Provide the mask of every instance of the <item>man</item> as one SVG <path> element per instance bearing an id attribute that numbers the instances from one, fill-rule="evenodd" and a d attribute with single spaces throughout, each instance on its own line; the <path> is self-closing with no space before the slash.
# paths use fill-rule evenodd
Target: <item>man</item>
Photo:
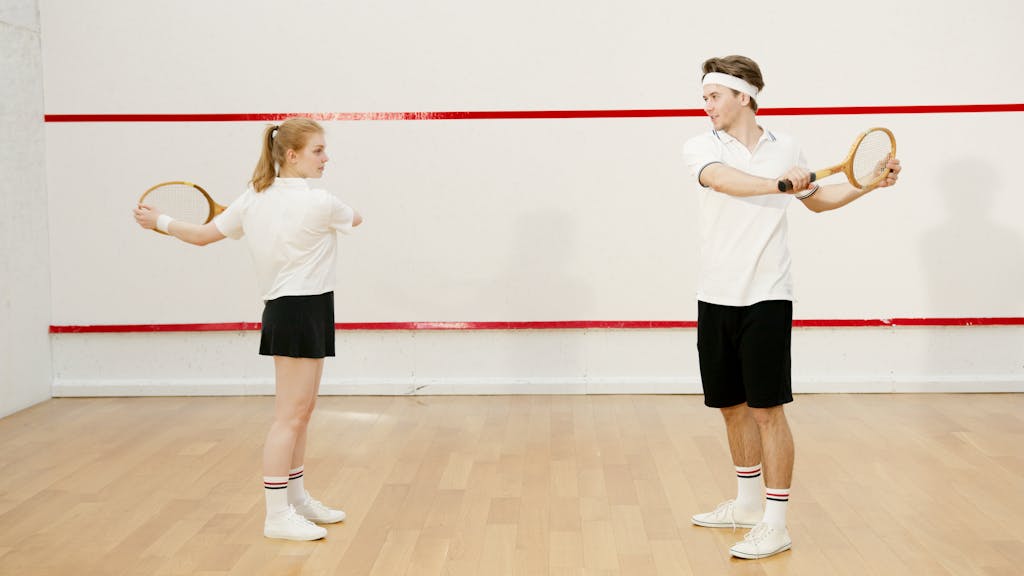
<path id="1" fill-rule="evenodd" d="M 757 97 L 765 85 L 757 62 L 740 55 L 708 59 L 703 65 L 703 98 L 714 129 L 691 139 L 684 146 L 684 159 L 701 189 L 700 260 L 698 295 L 698 350 L 706 406 L 720 409 L 725 421 L 730 450 L 738 479 L 737 497 L 719 505 L 715 510 L 692 516 L 693 524 L 706 527 L 753 528 L 730 552 L 738 558 L 763 558 L 789 549 L 792 543 L 785 524 L 794 459 L 793 441 L 783 407 L 792 400 L 790 356 L 792 317 L 792 287 L 785 212 L 795 196 L 809 210 L 818 212 L 840 208 L 876 188 L 894 185 L 901 167 L 899 161 L 891 158 L 885 166 L 890 173 L 875 186 L 859 190 L 850 184 L 812 185 L 802 152 L 792 138 L 757 124 Z M 779 180 L 790 180 L 792 191 L 779 193 Z M 766 489 L 761 487 L 762 469 Z"/>

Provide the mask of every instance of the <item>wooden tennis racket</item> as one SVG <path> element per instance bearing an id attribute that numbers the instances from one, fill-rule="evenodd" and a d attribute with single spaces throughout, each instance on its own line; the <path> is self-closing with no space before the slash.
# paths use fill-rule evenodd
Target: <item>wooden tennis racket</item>
<path id="1" fill-rule="evenodd" d="M 895 157 L 896 143 L 893 133 L 886 128 L 874 127 L 860 134 L 853 144 L 845 160 L 841 163 L 831 167 L 812 172 L 809 178 L 812 182 L 842 171 L 851 184 L 857 188 L 864 188 L 876 184 L 888 175 L 889 170 L 885 168 L 888 160 Z M 792 189 L 792 184 L 788 179 L 778 181 L 779 192 L 787 192 Z"/>
<path id="2" fill-rule="evenodd" d="M 218 204 L 205 189 L 194 183 L 183 181 L 171 181 L 158 184 L 145 191 L 139 200 L 140 204 L 148 205 L 160 213 L 169 215 L 175 219 L 199 225 L 208 223 L 216 216 L 225 210 L 225 206 Z M 158 230 L 153 230 L 159 233 L 164 234 Z"/>

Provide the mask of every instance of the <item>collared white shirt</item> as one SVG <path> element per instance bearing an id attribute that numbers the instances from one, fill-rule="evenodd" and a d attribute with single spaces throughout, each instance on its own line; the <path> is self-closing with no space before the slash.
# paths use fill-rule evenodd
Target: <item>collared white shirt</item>
<path id="1" fill-rule="evenodd" d="M 354 216 L 354 210 L 324 190 L 311 188 L 304 178 L 277 178 L 270 187 L 258 194 L 251 186 L 223 212 L 214 219 L 214 223 L 224 236 L 236 239 L 246 236 L 257 274 L 264 301 L 287 295 L 318 295 L 334 290 L 336 279 L 337 232 L 351 233 Z"/>
<path id="2" fill-rule="evenodd" d="M 792 197 L 788 194 L 772 194 L 742 197 L 733 196 L 699 185 L 700 172 L 710 164 L 719 162 L 752 175 L 775 179 L 791 167 L 806 165 L 802 152 L 794 140 L 786 135 L 763 129 L 763 134 L 752 152 L 743 144 L 723 131 L 711 131 L 692 138 L 684 145 L 684 159 L 700 191 L 700 247 L 697 299 L 705 302 L 733 306 L 746 306 L 767 300 L 793 300 L 786 212 Z"/>

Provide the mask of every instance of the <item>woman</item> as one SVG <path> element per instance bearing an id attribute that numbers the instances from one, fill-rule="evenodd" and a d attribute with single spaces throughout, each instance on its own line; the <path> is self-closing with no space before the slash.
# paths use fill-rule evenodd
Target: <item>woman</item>
<path id="1" fill-rule="evenodd" d="M 321 177 L 327 160 L 323 127 L 309 118 L 290 118 L 278 126 L 267 126 L 263 136 L 263 148 L 249 188 L 221 214 L 203 226 L 178 221 L 143 204 L 133 209 L 137 223 L 144 228 L 155 228 L 190 244 L 205 245 L 222 239 L 247 237 L 264 300 L 260 354 L 274 357 L 276 394 L 274 421 L 267 436 L 263 457 L 264 486 L 267 511 L 264 529 L 265 537 L 295 540 L 314 540 L 326 537 L 327 530 L 315 523 L 328 524 L 343 521 L 346 513 L 331 509 L 311 497 L 303 485 L 303 467 L 308 424 L 316 402 L 325 356 L 335 356 L 333 298 L 336 270 L 337 232 L 347 233 L 363 221 L 359 214 L 324 190 L 310 188 L 307 179 Z"/>

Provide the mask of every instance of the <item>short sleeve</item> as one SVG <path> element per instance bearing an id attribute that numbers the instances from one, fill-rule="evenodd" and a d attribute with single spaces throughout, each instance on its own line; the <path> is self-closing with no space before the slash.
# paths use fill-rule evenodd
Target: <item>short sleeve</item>
<path id="1" fill-rule="evenodd" d="M 701 135 L 690 139 L 684 144 L 683 153 L 684 160 L 690 172 L 694 179 L 698 184 L 704 186 L 699 182 L 700 175 L 704 168 L 711 164 L 722 162 L 721 149 L 713 140 L 706 135 Z"/>
<path id="2" fill-rule="evenodd" d="M 330 201 L 330 219 L 329 224 L 331 228 L 337 232 L 348 234 L 352 232 L 355 213 L 353 209 L 334 196 L 329 195 Z"/>
<path id="3" fill-rule="evenodd" d="M 249 197 L 252 193 L 251 189 L 233 202 L 220 214 L 213 219 L 213 222 L 219 231 L 225 236 L 234 239 L 239 239 L 244 236 L 243 218 L 245 210 Z"/>

